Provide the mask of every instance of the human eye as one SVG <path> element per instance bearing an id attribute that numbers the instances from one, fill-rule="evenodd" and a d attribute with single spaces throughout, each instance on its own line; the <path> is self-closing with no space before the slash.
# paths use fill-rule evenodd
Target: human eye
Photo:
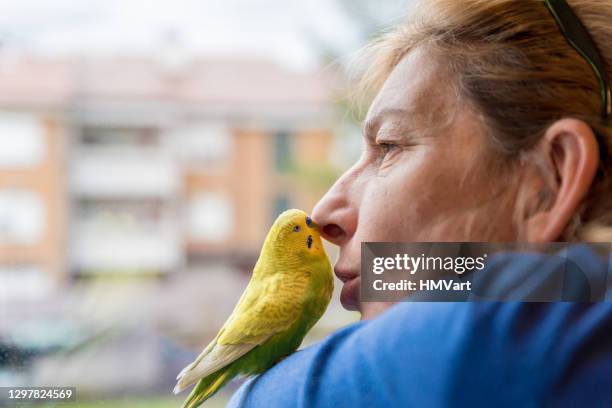
<path id="1" fill-rule="evenodd" d="M 378 154 L 378 160 L 379 164 L 383 164 L 387 158 L 388 160 L 399 147 L 397 144 L 391 142 L 385 141 L 381 141 L 376 144 L 379 151 Z"/>
<path id="2" fill-rule="evenodd" d="M 383 158 L 393 151 L 393 149 L 397 148 L 397 145 L 390 143 L 386 142 L 382 142 L 378 144 L 378 145 L 381 151 L 381 154 Z"/>

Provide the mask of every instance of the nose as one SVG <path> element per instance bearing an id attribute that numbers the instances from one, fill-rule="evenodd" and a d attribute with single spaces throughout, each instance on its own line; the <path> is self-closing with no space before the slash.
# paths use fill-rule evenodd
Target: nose
<path id="1" fill-rule="evenodd" d="M 312 213 L 312 218 L 320 227 L 322 237 L 327 240 L 336 245 L 341 245 L 353 236 L 357 225 L 357 212 L 355 202 L 355 190 L 354 192 L 356 174 L 350 170 L 337 180 L 337 181 L 315 206 Z"/>

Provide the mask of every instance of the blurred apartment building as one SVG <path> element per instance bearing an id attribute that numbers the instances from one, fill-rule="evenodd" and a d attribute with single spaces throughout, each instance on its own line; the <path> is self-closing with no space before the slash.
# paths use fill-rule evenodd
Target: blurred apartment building
<path id="1" fill-rule="evenodd" d="M 333 126 L 334 107 L 322 76 L 288 71 L 268 61 L 216 59 L 175 62 L 162 59 L 130 58 L 98 59 L 61 59 L 21 58 L 0 62 L 0 298 L 37 298 L 76 277 L 113 273 L 162 275 L 187 269 L 210 260 L 249 264 L 254 260 L 271 222 L 279 212 L 291 206 L 310 210 L 320 193 L 294 182 L 295 170 L 326 167 L 334 145 Z"/>

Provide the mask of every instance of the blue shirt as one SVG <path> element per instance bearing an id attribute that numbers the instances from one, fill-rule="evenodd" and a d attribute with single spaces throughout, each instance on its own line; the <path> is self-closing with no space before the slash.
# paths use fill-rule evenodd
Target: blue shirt
<path id="1" fill-rule="evenodd" d="M 612 307 L 610 290 L 606 302 L 588 303 L 538 303 L 504 302 L 432 303 L 403 302 L 394 306 L 374 320 L 357 323 L 335 333 L 321 343 L 294 353 L 262 375 L 245 383 L 232 398 L 228 407 L 334 407 L 368 408 L 379 407 L 463 407 L 484 406 L 507 407 L 539 407 L 546 406 L 589 407 L 612 406 Z M 504 268 L 514 268 L 524 284 L 521 290 L 531 290 L 546 282 L 524 279 L 525 273 L 558 268 L 556 261 L 533 262 L 533 255 L 513 254 L 511 262 L 503 262 Z M 609 285 L 611 265 L 600 259 L 583 244 L 571 247 L 573 261 L 591 274 L 606 277 Z M 510 278 L 507 285 L 515 290 L 522 287 Z"/>

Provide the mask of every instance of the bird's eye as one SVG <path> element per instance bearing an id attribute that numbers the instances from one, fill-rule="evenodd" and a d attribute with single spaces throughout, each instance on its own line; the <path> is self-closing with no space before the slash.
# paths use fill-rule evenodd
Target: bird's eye
<path id="1" fill-rule="evenodd" d="M 299 232 L 301 229 L 299 225 L 297 225 L 293 227 L 293 232 Z"/>

